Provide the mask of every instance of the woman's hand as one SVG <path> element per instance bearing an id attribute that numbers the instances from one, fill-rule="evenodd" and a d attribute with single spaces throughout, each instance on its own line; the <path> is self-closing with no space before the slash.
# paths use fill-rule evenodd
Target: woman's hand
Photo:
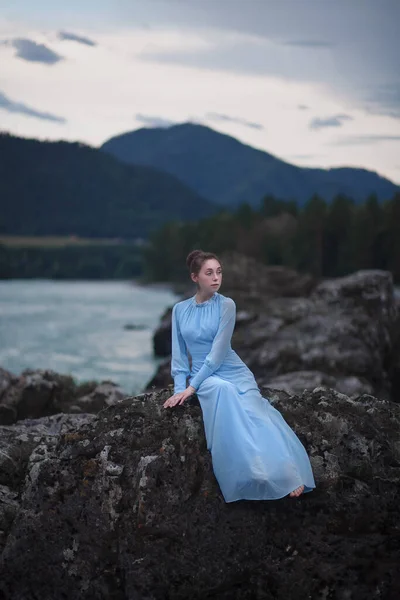
<path id="1" fill-rule="evenodd" d="M 164 408 L 171 407 L 172 407 L 178 404 L 183 404 L 184 401 L 195 393 L 195 388 L 191 386 L 188 386 L 186 390 L 182 392 L 178 393 L 175 394 L 165 401 L 163 405 Z"/>

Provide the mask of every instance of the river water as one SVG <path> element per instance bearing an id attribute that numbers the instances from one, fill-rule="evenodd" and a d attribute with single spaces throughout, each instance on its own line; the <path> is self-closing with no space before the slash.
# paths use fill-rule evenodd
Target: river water
<path id="1" fill-rule="evenodd" d="M 139 393 L 153 375 L 160 360 L 153 357 L 152 335 L 165 309 L 177 301 L 178 297 L 167 288 L 153 287 L 142 287 L 131 282 L 92 281 L 11 280 L 0 282 L 0 366 L 16 374 L 27 368 L 49 368 L 64 374 L 70 374 L 79 382 L 90 380 L 111 380 L 118 383 L 127 394 Z M 128 324 L 145 327 L 140 330 L 123 328 Z"/>

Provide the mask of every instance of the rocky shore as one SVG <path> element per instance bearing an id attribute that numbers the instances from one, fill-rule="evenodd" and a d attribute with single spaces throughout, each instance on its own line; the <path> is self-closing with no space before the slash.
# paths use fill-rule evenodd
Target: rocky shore
<path id="1" fill-rule="evenodd" d="M 0 427 L 0 598 L 10 600 L 112 599 L 123 600 L 233 599 L 348 598 L 355 600 L 394 600 L 400 596 L 399 562 L 400 516 L 398 493 L 400 482 L 400 405 L 364 394 L 355 400 L 336 392 L 322 388 L 296 396 L 263 388 L 301 440 L 310 456 L 318 487 L 312 492 L 296 499 L 286 497 L 277 501 L 224 503 L 212 470 L 211 457 L 206 448 L 200 405 L 194 396 L 188 404 L 173 410 L 164 410 L 161 405 L 171 392 L 171 388 L 122 400 L 94 415 L 60 414 Z"/>

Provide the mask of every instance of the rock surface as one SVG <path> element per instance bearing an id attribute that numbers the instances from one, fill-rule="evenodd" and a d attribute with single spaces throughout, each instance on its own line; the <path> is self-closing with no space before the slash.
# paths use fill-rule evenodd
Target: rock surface
<path id="1" fill-rule="evenodd" d="M 153 336 L 153 350 L 155 355 L 160 357 L 169 356 L 171 353 L 172 344 L 171 343 L 171 330 L 172 308 L 168 308 L 162 316 L 160 323 L 157 328 Z"/>
<path id="2" fill-rule="evenodd" d="M 254 373 L 259 384 L 280 387 L 290 393 L 296 393 L 325 384 L 351 396 L 363 393 L 370 393 L 400 401 L 400 301 L 394 297 L 392 274 L 384 271 L 360 271 L 346 277 L 323 281 L 314 287 L 309 295 L 304 297 L 291 297 L 259 296 L 258 306 L 250 302 L 247 307 L 239 310 L 232 346 Z M 164 387 L 171 383 L 169 364 L 164 361 L 146 389 Z M 223 294 L 236 298 L 235 294 L 225 287 L 225 278 Z"/>
<path id="3" fill-rule="evenodd" d="M 36 418 L 61 413 L 86 413 L 97 412 L 105 407 L 122 399 L 125 395 L 115 383 L 107 381 L 100 383 L 90 382 L 79 385 L 69 375 L 61 375 L 51 370 L 25 370 L 19 377 L 0 368 L 0 425 L 11 424 L 21 419 Z"/>
<path id="4" fill-rule="evenodd" d="M 66 598 L 108 600 L 173 600 L 213 598 L 230 600 L 311 598 L 315 599 L 394 600 L 400 597 L 400 513 L 398 494 L 400 479 L 400 405 L 365 395 L 354 400 L 323 388 L 297 396 L 262 388 L 263 393 L 278 408 L 304 444 L 312 463 L 317 486 L 312 492 L 296 499 L 287 497 L 277 501 L 242 501 L 225 504 L 212 470 L 211 456 L 206 447 L 201 412 L 196 396 L 179 408 L 163 409 L 162 404 L 172 389 L 125 399 L 101 411 L 98 415 L 64 415 L 0 427 L 0 521 L 2 552 L 0 562 L 0 599 L 5 600 L 60 600 Z"/>
<path id="5" fill-rule="evenodd" d="M 224 253 L 221 259 L 223 266 L 223 285 L 237 300 L 238 308 L 247 308 L 251 306 L 259 306 L 265 298 L 278 297 L 307 297 L 317 285 L 317 280 L 309 274 L 302 274 L 293 269 L 282 266 L 269 266 L 260 263 L 253 258 L 237 252 Z"/>

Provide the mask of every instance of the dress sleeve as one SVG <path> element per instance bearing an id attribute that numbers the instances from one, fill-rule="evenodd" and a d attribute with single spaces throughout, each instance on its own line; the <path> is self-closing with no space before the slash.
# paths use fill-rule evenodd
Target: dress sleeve
<path id="1" fill-rule="evenodd" d="M 231 340 L 235 325 L 236 317 L 236 306 L 234 301 L 230 298 L 225 298 L 224 303 L 221 308 L 221 312 L 219 326 L 210 351 L 206 357 L 202 366 L 189 384 L 197 390 L 201 383 L 218 369 L 222 363 L 231 345 Z"/>
<path id="2" fill-rule="evenodd" d="M 171 375 L 174 380 L 174 393 L 178 393 L 184 391 L 187 387 L 186 381 L 190 371 L 188 356 L 186 345 L 179 328 L 178 316 L 177 315 L 176 305 L 174 305 L 172 312 L 172 346 L 171 369 Z"/>

